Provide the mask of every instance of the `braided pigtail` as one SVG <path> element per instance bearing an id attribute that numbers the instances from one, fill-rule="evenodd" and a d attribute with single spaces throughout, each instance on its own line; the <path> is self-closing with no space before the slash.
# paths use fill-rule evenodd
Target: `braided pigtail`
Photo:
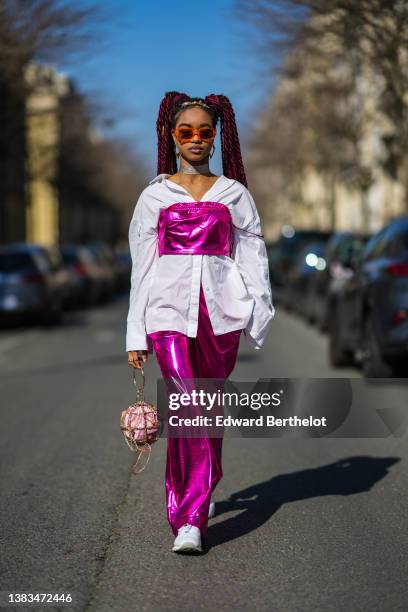
<path id="1" fill-rule="evenodd" d="M 168 174 L 173 174 L 177 172 L 177 162 L 174 144 L 171 133 L 171 122 L 175 107 L 178 103 L 189 99 L 188 95 L 180 92 L 172 91 L 165 94 L 160 104 L 158 116 L 156 124 L 158 141 L 157 174 L 165 173 Z"/>
<path id="2" fill-rule="evenodd" d="M 228 98 L 223 95 L 211 94 L 205 98 L 192 98 L 184 93 L 172 91 L 166 93 L 161 102 L 156 124 L 158 139 L 157 173 L 174 174 L 178 172 L 174 143 L 171 133 L 178 115 L 182 108 L 182 102 L 191 102 L 191 106 L 196 106 L 195 102 L 203 102 L 209 107 L 208 111 L 212 117 L 214 126 L 216 126 L 219 117 L 221 124 L 221 131 L 220 135 L 221 143 L 223 174 L 229 178 L 237 180 L 247 187 L 247 182 L 241 154 L 241 151 L 234 111 Z"/>
<path id="3" fill-rule="evenodd" d="M 205 102 L 215 110 L 220 118 L 221 122 L 221 141 L 222 157 L 223 173 L 226 177 L 237 180 L 247 187 L 247 182 L 242 158 L 240 145 L 234 111 L 230 101 L 226 96 L 222 95 L 210 94 L 205 98 Z"/>

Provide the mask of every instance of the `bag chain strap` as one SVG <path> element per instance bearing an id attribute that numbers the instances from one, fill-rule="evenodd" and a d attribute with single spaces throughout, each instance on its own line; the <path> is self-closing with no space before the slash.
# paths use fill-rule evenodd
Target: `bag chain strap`
<path id="1" fill-rule="evenodd" d="M 145 376 L 144 370 L 142 366 L 141 368 L 133 368 L 133 381 L 137 391 L 137 401 L 144 401 Z M 140 370 L 142 377 L 142 384 L 140 388 L 137 381 L 136 373 L 136 370 Z"/>
<path id="2" fill-rule="evenodd" d="M 148 443 L 143 444 L 145 445 L 139 447 L 136 443 L 137 449 L 139 453 L 136 461 L 133 466 L 132 470 L 135 475 L 141 472 L 145 469 L 150 458 L 151 450 L 151 445 Z M 133 368 L 133 381 L 135 386 L 137 390 L 137 401 L 144 401 L 145 375 L 143 367 L 139 368 Z M 141 455 L 148 451 L 147 459 L 146 459 L 145 463 L 141 469 L 137 469 Z M 141 387 L 139 387 L 136 374 L 136 370 L 139 370 L 142 376 L 142 383 Z M 146 419 L 144 421 L 146 439 L 147 437 L 147 424 Z"/>

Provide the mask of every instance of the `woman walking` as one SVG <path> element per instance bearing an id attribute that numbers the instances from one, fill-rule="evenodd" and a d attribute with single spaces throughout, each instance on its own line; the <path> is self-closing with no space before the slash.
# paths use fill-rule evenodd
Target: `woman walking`
<path id="1" fill-rule="evenodd" d="M 142 192 L 135 207 L 129 230 L 129 241 L 132 259 L 131 287 L 127 323 L 126 349 L 130 366 L 140 368 L 151 351 L 155 353 L 163 378 L 173 380 L 182 390 L 185 379 L 204 378 L 227 379 L 235 367 L 241 332 L 250 346 L 258 350 L 265 340 L 270 322 L 275 314 L 270 286 L 268 261 L 257 208 L 247 186 L 233 108 L 227 97 L 213 94 L 204 98 L 191 98 L 184 93 L 167 92 L 161 102 L 157 122 L 158 146 L 158 174 Z M 211 495 L 223 474 L 221 461 L 222 437 L 168 437 L 167 441 L 167 455 L 165 480 L 167 517 L 175 538 L 172 550 L 176 552 L 201 552 L 209 518 L 215 513 Z M 209 162 L 215 150 L 214 141 L 219 120 L 221 125 L 223 175 L 217 176 L 210 171 Z"/>

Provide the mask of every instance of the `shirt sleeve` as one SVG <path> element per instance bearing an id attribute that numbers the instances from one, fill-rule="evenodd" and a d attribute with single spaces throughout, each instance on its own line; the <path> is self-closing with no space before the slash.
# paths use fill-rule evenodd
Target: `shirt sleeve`
<path id="1" fill-rule="evenodd" d="M 269 274 L 269 265 L 265 242 L 263 238 L 252 234 L 262 234 L 260 219 L 254 200 L 247 188 L 243 186 L 242 196 L 232 210 L 233 230 L 233 243 L 232 256 L 236 262 L 249 292 L 254 298 L 254 307 L 251 318 L 244 330 L 245 339 L 248 345 L 255 349 L 260 349 L 264 342 L 268 333 L 269 325 L 275 314 L 272 298 L 272 293 Z"/>
<path id="2" fill-rule="evenodd" d="M 154 199 L 148 197 L 144 190 L 138 200 L 130 223 L 128 236 L 129 240 L 129 246 L 132 260 L 131 283 L 127 321 L 126 342 L 126 351 L 147 350 L 152 353 L 152 346 L 145 329 L 145 314 L 151 283 L 157 263 L 158 255 L 157 226 L 158 212 L 155 212 Z"/>

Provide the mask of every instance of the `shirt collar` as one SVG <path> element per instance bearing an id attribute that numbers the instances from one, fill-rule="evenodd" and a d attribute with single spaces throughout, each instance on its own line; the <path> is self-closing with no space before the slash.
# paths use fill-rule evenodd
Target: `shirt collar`
<path id="1" fill-rule="evenodd" d="M 162 173 L 158 175 L 153 179 L 149 182 L 149 184 L 153 184 L 157 182 L 161 182 L 170 175 L 163 173 Z"/>
<path id="2" fill-rule="evenodd" d="M 224 191 L 236 182 L 234 179 L 227 178 L 225 175 L 221 174 L 220 176 L 207 193 L 211 193 L 214 198 Z M 174 191 L 176 192 L 185 194 L 186 190 L 172 181 L 164 181 L 171 175 L 166 173 L 161 173 L 149 182 L 149 185 L 153 185 L 157 183 L 160 183 L 168 187 L 170 191 Z"/>

